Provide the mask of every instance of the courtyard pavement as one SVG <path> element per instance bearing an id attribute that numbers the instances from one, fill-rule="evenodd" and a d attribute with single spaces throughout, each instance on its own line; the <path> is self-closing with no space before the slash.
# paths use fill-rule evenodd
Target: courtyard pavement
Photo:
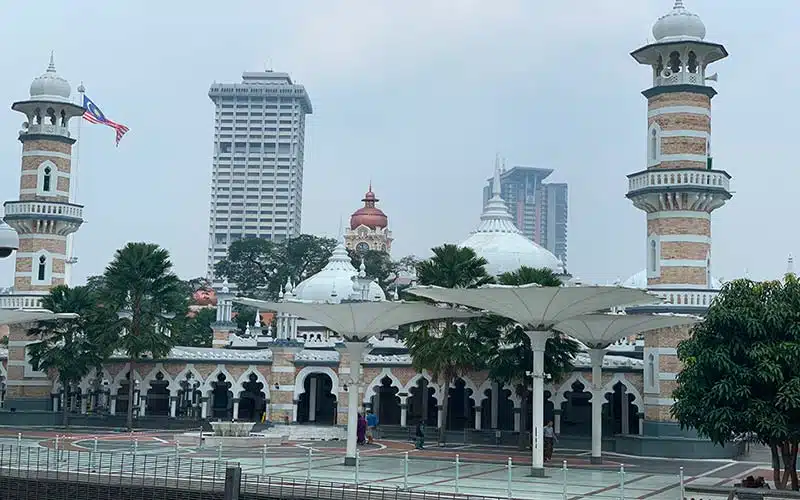
<path id="1" fill-rule="evenodd" d="M 292 442 L 281 446 L 219 449 L 181 445 L 179 432 L 110 433 L 106 431 L 1 428 L 0 444 L 52 450 L 56 447 L 82 460 L 90 460 L 88 451 L 96 451 L 106 455 L 130 455 L 160 457 L 184 457 L 205 461 L 226 460 L 240 463 L 244 474 L 263 475 L 299 481 L 307 480 L 357 483 L 364 485 L 471 494 L 504 498 L 541 499 L 664 499 L 676 500 L 680 498 L 680 474 L 683 467 L 684 486 L 731 486 L 748 475 L 771 477 L 771 469 L 759 453 L 752 454 L 753 460 L 688 460 L 633 457 L 605 452 L 603 465 L 590 464 L 588 452 L 556 448 L 552 463 L 547 464 L 545 478 L 534 478 L 529 475 L 530 451 L 522 452 L 516 448 L 479 445 L 456 445 L 439 447 L 433 442 L 423 450 L 415 450 L 410 442 L 382 441 L 361 448 L 358 468 L 343 466 L 344 442 Z"/>

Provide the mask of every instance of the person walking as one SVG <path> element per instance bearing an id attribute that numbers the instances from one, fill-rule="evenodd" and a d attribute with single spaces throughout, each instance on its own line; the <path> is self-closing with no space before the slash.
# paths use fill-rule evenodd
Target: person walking
<path id="1" fill-rule="evenodd" d="M 376 436 L 378 423 L 379 423 L 378 416 L 370 410 L 367 414 L 366 420 L 367 424 L 367 440 L 368 444 L 372 444 Z"/>
<path id="2" fill-rule="evenodd" d="M 367 426 L 366 420 L 361 413 L 358 413 L 357 422 L 357 444 L 361 445 L 365 444 L 366 440 L 365 438 Z"/>
<path id="3" fill-rule="evenodd" d="M 544 428 L 544 462 L 551 461 L 555 442 L 559 442 L 554 430 L 552 421 L 548 421 Z"/>
<path id="4" fill-rule="evenodd" d="M 424 424 L 421 420 L 416 427 L 416 433 L 415 448 L 420 450 L 424 448 L 425 435 L 425 431 Z"/>

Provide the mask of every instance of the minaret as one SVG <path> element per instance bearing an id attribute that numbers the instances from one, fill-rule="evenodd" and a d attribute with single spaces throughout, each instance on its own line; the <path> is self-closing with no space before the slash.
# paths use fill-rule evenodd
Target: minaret
<path id="1" fill-rule="evenodd" d="M 723 45 L 705 41 L 706 28 L 698 16 L 687 11 L 682 0 L 676 0 L 672 11 L 658 19 L 652 29 L 656 42 L 632 52 L 635 61 L 652 68 L 653 87 L 643 92 L 648 101 L 647 142 L 646 168 L 629 175 L 628 197 L 636 207 L 647 213 L 647 232 L 646 236 L 648 289 L 658 292 L 692 292 L 711 289 L 711 213 L 731 198 L 730 177 L 725 171 L 713 169 L 710 154 L 711 100 L 717 92 L 705 82 L 715 77 L 707 77 L 708 66 L 728 55 Z M 696 293 L 666 295 L 673 304 L 706 306 L 711 302 Z"/>
<path id="2" fill-rule="evenodd" d="M 53 287 L 65 283 L 65 262 L 67 258 L 67 237 L 78 229 L 83 222 L 81 205 L 70 203 L 70 192 L 72 188 L 71 165 L 72 146 L 77 141 L 70 134 L 69 125 L 70 119 L 83 116 L 84 108 L 70 101 L 71 88 L 68 81 L 57 75 L 52 54 L 46 72 L 31 83 L 29 100 L 13 103 L 12 109 L 26 115 L 19 136 L 22 147 L 20 191 L 18 200 L 4 202 L 5 222 L 17 232 L 19 237 L 19 249 L 16 254 L 13 301 L 24 307 L 38 307 L 41 297 Z M 30 342 L 25 330 L 31 325 L 19 325 L 11 329 L 9 337 L 9 359 L 22 362 L 8 367 L 8 387 L 7 408 L 30 409 L 45 409 L 51 400 L 50 389 L 43 381 L 44 373 L 33 371 L 27 362 L 26 345 Z"/>
<path id="3" fill-rule="evenodd" d="M 725 171 L 713 169 L 710 153 L 711 101 L 717 92 L 705 82 L 717 79 L 715 75 L 707 76 L 709 65 L 728 56 L 722 45 L 705 40 L 706 29 L 699 17 L 686 9 L 682 0 L 676 0 L 671 11 L 658 19 L 652 29 L 656 41 L 631 53 L 636 62 L 652 67 L 653 86 L 642 93 L 648 99 L 646 160 L 642 169 L 628 176 L 628 199 L 647 214 L 646 253 L 648 290 L 663 297 L 667 303 L 657 307 L 663 311 L 703 313 L 717 294 L 711 276 L 711 213 L 731 198 L 730 177 Z M 693 435 L 684 432 L 671 416 L 672 396 L 681 367 L 677 355 L 677 344 L 690 335 L 690 328 L 670 328 L 646 332 L 644 352 L 644 409 L 640 408 L 640 432 L 646 435 Z"/>

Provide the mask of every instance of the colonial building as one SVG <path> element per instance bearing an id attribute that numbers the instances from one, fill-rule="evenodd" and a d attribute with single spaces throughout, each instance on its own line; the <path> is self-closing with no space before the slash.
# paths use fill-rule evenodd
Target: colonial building
<path id="1" fill-rule="evenodd" d="M 355 250 L 359 252 L 364 252 L 371 250 L 391 252 L 392 234 L 388 227 L 388 218 L 384 212 L 376 206 L 379 199 L 375 196 L 370 182 L 369 190 L 361 201 L 365 204 L 351 215 L 349 227 L 345 234 L 345 245 L 348 250 Z"/>

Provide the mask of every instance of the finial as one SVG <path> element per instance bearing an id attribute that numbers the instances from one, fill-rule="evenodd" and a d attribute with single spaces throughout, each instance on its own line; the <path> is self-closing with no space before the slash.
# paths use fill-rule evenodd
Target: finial
<path id="1" fill-rule="evenodd" d="M 247 322 L 245 332 L 244 331 L 245 337 L 250 337 L 251 335 L 250 324 L 251 323 Z"/>
<path id="2" fill-rule="evenodd" d="M 267 337 L 271 337 L 272 335 L 272 325 L 271 323 L 267 325 Z"/>
<path id="3" fill-rule="evenodd" d="M 284 288 L 282 285 L 279 290 L 279 298 L 282 299 L 283 299 L 285 295 Z"/>
<path id="4" fill-rule="evenodd" d="M 260 311 L 256 310 L 256 313 L 253 326 L 256 328 L 260 328 L 261 326 L 260 315 Z"/>
<path id="5" fill-rule="evenodd" d="M 395 284 L 392 297 L 394 301 L 398 301 L 399 300 L 399 296 L 398 289 L 397 285 Z"/>
<path id="6" fill-rule="evenodd" d="M 286 295 L 291 295 L 293 288 L 291 280 L 290 276 L 289 278 L 288 276 L 287 281 L 285 287 L 285 291 Z"/>
<path id="7" fill-rule="evenodd" d="M 332 285 L 332 289 L 330 295 L 331 297 L 335 297 L 338 295 L 336 290 L 335 281 Z"/>
<path id="8" fill-rule="evenodd" d="M 492 195 L 495 196 L 500 197 L 501 193 L 500 180 L 500 169 L 499 154 L 496 161 L 493 183 L 492 190 Z"/>
<path id="9" fill-rule="evenodd" d="M 675 10 L 684 9 L 685 7 L 683 3 L 683 0 L 675 0 L 674 7 L 673 5 L 673 10 Z"/>
<path id="10" fill-rule="evenodd" d="M 82 80 L 77 88 L 77 92 L 83 94 L 81 93 L 85 93 L 85 88 L 83 83 Z"/>
<path id="11" fill-rule="evenodd" d="M 359 268 L 359 278 L 363 278 L 366 277 L 365 267 L 365 263 L 362 255 Z"/>
<path id="12" fill-rule="evenodd" d="M 368 192 L 372 192 L 372 182 L 370 178 Z"/>
<path id="13" fill-rule="evenodd" d="M 47 70 L 47 72 L 56 72 L 56 69 L 54 63 L 54 51 L 51 50 L 50 58 L 49 63 Z"/>
<path id="14" fill-rule="evenodd" d="M 794 267 L 793 256 L 791 253 L 788 255 L 787 266 L 787 273 L 785 274 L 794 274 Z"/>

